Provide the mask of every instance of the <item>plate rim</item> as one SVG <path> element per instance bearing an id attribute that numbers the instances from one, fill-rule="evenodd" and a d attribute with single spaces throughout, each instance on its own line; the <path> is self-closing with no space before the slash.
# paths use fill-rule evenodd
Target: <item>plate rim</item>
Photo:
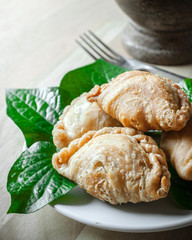
<path id="1" fill-rule="evenodd" d="M 187 213 L 189 213 L 189 217 L 185 219 L 181 219 L 178 223 L 171 222 L 168 224 L 157 224 L 157 226 L 149 227 L 142 227 L 144 228 L 138 227 L 128 226 L 113 224 L 115 223 L 108 223 L 108 224 L 104 221 L 99 221 L 93 217 L 82 216 L 78 213 L 69 209 L 65 208 L 65 206 L 69 206 L 67 203 L 67 205 L 60 203 L 54 203 L 50 204 L 53 208 L 55 210 L 61 214 L 80 223 L 86 224 L 86 225 L 102 229 L 119 232 L 145 233 L 166 231 L 171 230 L 178 229 L 184 227 L 186 227 L 192 225 L 192 211 L 186 209 Z M 90 196 L 96 204 L 99 203 L 105 204 L 106 203 L 102 201 L 91 196 Z M 73 189 L 81 189 L 78 185 Z M 73 207 L 73 204 L 69 205 Z M 75 204 L 74 207 L 75 209 Z"/>

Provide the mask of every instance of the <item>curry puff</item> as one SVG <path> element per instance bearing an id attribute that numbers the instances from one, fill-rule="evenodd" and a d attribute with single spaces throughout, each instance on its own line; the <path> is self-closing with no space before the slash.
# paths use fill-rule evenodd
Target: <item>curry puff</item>
<path id="1" fill-rule="evenodd" d="M 190 116 L 190 103 L 186 94 L 180 87 L 169 80 L 148 72 L 140 71 L 130 71 L 119 75 L 110 82 L 101 86 L 96 85 L 88 94 L 88 100 L 91 102 L 97 102 L 102 109 L 114 118 L 118 120 L 126 127 L 132 127 L 142 131 L 155 130 L 163 130 L 167 131 L 172 130 L 181 130 L 186 124 Z"/>
<path id="2" fill-rule="evenodd" d="M 130 128 L 113 127 L 115 128 L 104 128 L 98 131 L 91 131 L 83 135 L 82 137 L 71 142 L 68 147 L 61 149 L 60 152 L 54 154 L 52 160 L 54 168 L 62 175 L 77 183 L 81 187 L 85 189 L 91 195 L 101 200 L 106 201 L 112 204 L 117 204 L 131 202 L 135 203 L 143 201 L 147 202 L 163 198 L 167 195 L 170 187 L 170 174 L 168 170 L 165 155 L 152 138 L 143 134 L 137 130 Z"/>
<path id="3" fill-rule="evenodd" d="M 120 122 L 110 116 L 106 113 L 95 103 L 91 103 L 87 101 L 87 93 L 83 93 L 81 96 L 73 100 L 69 106 L 65 107 L 62 115 L 61 115 L 52 132 L 53 136 L 53 141 L 56 147 L 60 149 L 67 146 L 73 140 L 80 137 L 85 133 L 91 130 L 98 130 L 104 127 L 123 126 Z"/>
<path id="4" fill-rule="evenodd" d="M 189 180 L 192 181 L 192 111 L 191 113 L 191 117 L 187 124 L 181 131 L 176 131 L 164 132 L 163 131 L 160 145 L 162 149 L 163 149 L 167 156 L 170 160 L 172 165 L 176 170 L 179 176 L 185 180 Z"/>

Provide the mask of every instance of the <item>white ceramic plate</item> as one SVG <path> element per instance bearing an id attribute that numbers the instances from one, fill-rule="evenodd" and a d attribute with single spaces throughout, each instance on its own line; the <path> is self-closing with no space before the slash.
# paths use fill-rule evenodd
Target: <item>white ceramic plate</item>
<path id="1" fill-rule="evenodd" d="M 148 203 L 144 203 L 134 204 L 131 203 L 119 205 L 114 206 L 96 199 L 94 198 L 78 187 L 76 187 L 57 201 L 56 200 L 53 204 L 54 209 L 60 213 L 79 222 L 96 227 L 115 231 L 128 232 L 152 232 L 168 230 L 174 229 L 186 226 L 192 225 L 192 211 L 187 210 L 183 209 L 178 205 L 175 202 L 169 195 L 164 199 Z"/>
<path id="2" fill-rule="evenodd" d="M 114 206 L 103 202 L 94 198 L 78 187 L 75 188 L 53 204 L 54 209 L 60 213 L 68 217 L 85 224 L 100 228 L 117 231 L 128 232 L 151 232 L 167 230 L 174 229 L 190 225 L 192 224 L 192 211 L 187 210 L 183 209 L 175 203 L 173 199 L 169 195 L 167 198 L 156 201 L 149 203 L 145 203 L 133 204 L 131 203 L 119 205 Z"/>

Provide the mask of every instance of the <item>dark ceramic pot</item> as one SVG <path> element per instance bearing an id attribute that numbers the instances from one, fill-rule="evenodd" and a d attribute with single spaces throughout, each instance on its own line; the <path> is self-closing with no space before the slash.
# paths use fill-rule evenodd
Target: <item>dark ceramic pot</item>
<path id="1" fill-rule="evenodd" d="M 178 65 L 192 62 L 192 0 L 119 0 L 115 0 L 121 8 L 128 16 L 128 24 L 123 33 L 123 42 L 130 55 L 143 61 L 156 64 L 169 65 Z"/>

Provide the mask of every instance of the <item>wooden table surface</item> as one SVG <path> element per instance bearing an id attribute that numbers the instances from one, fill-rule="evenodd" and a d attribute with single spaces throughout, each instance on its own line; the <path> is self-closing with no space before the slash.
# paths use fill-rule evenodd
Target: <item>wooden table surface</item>
<path id="1" fill-rule="evenodd" d="M 93 240 L 108 239 L 112 240 L 121 239 L 137 240 L 142 239 L 192 239 L 192 227 L 188 227 L 175 230 L 155 233 L 122 233 L 99 229 L 85 225 L 70 219 L 58 213 L 52 207 L 47 206 L 35 213 L 27 215 L 11 214 L 6 214 L 10 204 L 10 197 L 6 189 L 6 181 L 8 172 L 11 166 L 21 153 L 24 141 L 23 135 L 17 127 L 6 115 L 5 92 L 5 88 L 29 88 L 46 86 L 57 86 L 65 73 L 71 69 L 93 62 L 76 44 L 74 40 L 82 33 L 88 29 L 94 30 L 99 36 L 122 54 L 126 54 L 121 44 L 120 34 L 126 23 L 126 17 L 117 6 L 113 0 L 31 0 L 33 1 L 25 0 L 1 0 L 0 17 L 0 84 L 0 151 L 1 155 L 0 166 L 0 240 L 16 239 L 20 240 L 31 239 L 36 239 L 41 240 L 48 239 L 64 239 Z M 187 66 L 165 67 L 167 69 L 192 78 L 192 64 Z"/>

